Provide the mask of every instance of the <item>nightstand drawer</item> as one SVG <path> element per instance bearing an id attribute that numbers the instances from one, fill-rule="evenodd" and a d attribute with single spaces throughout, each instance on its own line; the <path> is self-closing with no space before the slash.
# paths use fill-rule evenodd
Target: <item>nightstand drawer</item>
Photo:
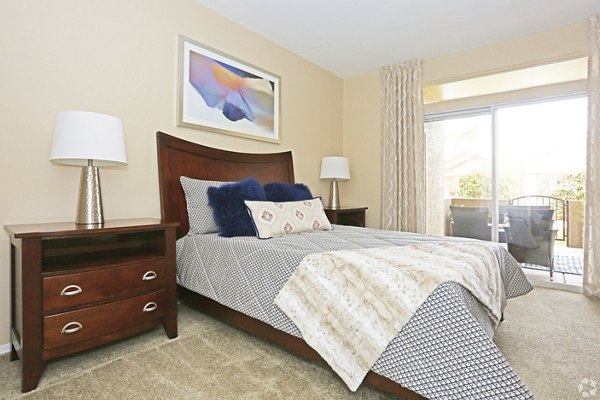
<path id="1" fill-rule="evenodd" d="M 43 277 L 43 293 L 44 315 L 60 311 L 93 304 L 97 302 L 106 302 L 158 289 L 164 287 L 166 280 L 166 264 L 164 259 L 157 259 L 144 262 L 140 262 L 120 267 L 108 268 L 92 271 L 55 276 Z"/>
<path id="2" fill-rule="evenodd" d="M 51 349 L 115 332 L 118 332 L 134 325 L 161 318 L 166 314 L 165 299 L 165 290 L 159 291 L 125 300 L 69 312 L 44 317 L 43 326 L 44 335 L 43 345 L 44 349 Z"/>

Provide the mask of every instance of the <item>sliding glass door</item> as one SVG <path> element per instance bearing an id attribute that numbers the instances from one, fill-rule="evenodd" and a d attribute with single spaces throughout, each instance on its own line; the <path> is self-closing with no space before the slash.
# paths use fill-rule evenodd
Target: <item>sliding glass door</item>
<path id="1" fill-rule="evenodd" d="M 428 230 L 431 234 L 468 237 L 491 241 L 492 181 L 492 149 L 491 116 L 489 112 L 478 111 L 463 115 L 449 115 L 426 123 L 426 130 L 428 137 L 428 180 L 429 205 Z"/>
<path id="2" fill-rule="evenodd" d="M 527 263 L 532 260 L 549 268 L 555 255 L 554 246 L 581 248 L 585 163 L 587 98 L 581 95 L 519 103 L 505 104 L 441 114 L 427 115 L 425 127 L 428 140 L 428 233 L 442 235 L 467 237 L 503 242 L 520 262 Z M 527 258 L 536 249 L 549 246 L 553 248 L 543 252 L 543 259 Z"/>
<path id="3" fill-rule="evenodd" d="M 508 200 L 512 205 L 551 206 L 555 211 L 554 216 L 557 240 L 564 241 L 568 240 L 567 219 L 568 207 L 582 209 L 583 205 L 585 174 L 586 123 L 587 103 L 585 97 L 565 99 L 502 107 L 497 109 L 497 151 L 499 158 L 498 168 L 500 185 L 500 198 Z M 575 225 L 580 225 L 575 212 L 571 222 Z M 570 243 L 575 245 L 575 237 Z"/>

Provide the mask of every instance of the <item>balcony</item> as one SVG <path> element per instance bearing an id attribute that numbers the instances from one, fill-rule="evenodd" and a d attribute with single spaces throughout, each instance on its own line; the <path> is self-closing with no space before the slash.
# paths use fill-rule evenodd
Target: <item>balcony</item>
<path id="1" fill-rule="evenodd" d="M 576 200 L 564 200 L 548 196 L 539 195 L 499 200 L 498 231 L 498 241 L 508 248 L 532 280 L 548 282 L 552 281 L 580 287 L 583 273 L 583 202 Z M 491 241 L 492 204 L 490 199 L 456 198 L 445 199 L 446 214 L 444 232 L 448 236 L 465 236 Z M 534 219 L 528 225 L 530 230 L 533 224 L 533 232 L 518 226 L 519 218 L 513 214 L 512 232 L 507 210 L 513 210 L 512 214 L 525 211 L 531 217 L 531 210 L 537 210 L 533 215 L 540 215 L 537 225 Z M 472 210 L 478 214 L 473 218 L 454 222 L 451 208 L 454 212 Z M 527 236 L 534 234 L 546 236 L 536 236 L 537 242 Z M 459 225 L 470 224 L 472 229 L 465 229 Z M 546 233 L 539 230 L 546 225 Z M 459 214 L 454 218 L 458 219 L 465 218 Z M 514 240 L 518 235 L 520 240 Z M 479 228 L 474 227 L 478 224 Z"/>

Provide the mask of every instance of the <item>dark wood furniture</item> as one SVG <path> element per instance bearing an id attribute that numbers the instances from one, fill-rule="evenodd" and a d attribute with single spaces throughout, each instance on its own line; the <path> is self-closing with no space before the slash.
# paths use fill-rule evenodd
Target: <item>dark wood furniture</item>
<path id="1" fill-rule="evenodd" d="M 329 221 L 333 224 L 354 226 L 361 227 L 365 227 L 365 212 L 368 208 L 367 207 L 351 208 L 340 208 L 334 209 L 325 207 L 324 210 Z"/>
<path id="2" fill-rule="evenodd" d="M 65 223 L 18 225 L 4 226 L 11 243 L 11 360 L 21 359 L 22 369 L 22 391 L 27 392 L 36 388 L 47 361 L 52 359 L 114 341 L 152 328 L 162 323 L 169 339 L 177 336 L 177 313 L 175 251 L 176 222 L 163 223 L 156 219 L 109 220 L 102 226 L 95 227 Z"/>
<path id="3" fill-rule="evenodd" d="M 180 176 L 186 176 L 191 178 L 221 181 L 235 181 L 251 176 L 264 183 L 273 181 L 294 183 L 294 172 L 291 152 L 264 154 L 250 154 L 233 152 L 211 148 L 180 139 L 157 131 L 157 144 L 162 221 L 180 223 L 177 233 L 178 238 L 187 234 L 189 229 L 185 197 L 179 180 Z M 178 293 L 183 300 L 191 306 L 200 311 L 280 346 L 290 351 L 321 363 L 326 363 L 316 352 L 301 339 L 285 333 L 253 318 L 224 306 L 206 297 L 178 286 Z M 423 399 L 423 397 L 380 375 L 369 372 L 365 379 L 368 384 L 406 399 Z"/>

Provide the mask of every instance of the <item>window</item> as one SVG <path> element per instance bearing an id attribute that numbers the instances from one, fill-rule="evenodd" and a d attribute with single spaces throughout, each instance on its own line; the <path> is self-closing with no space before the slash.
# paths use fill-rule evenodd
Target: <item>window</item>
<path id="1" fill-rule="evenodd" d="M 587 111 L 587 98 L 583 94 L 516 103 L 509 103 L 439 114 L 427 114 L 425 127 L 428 141 L 428 233 L 469 237 L 506 243 L 510 228 L 506 210 L 510 207 L 522 206 L 554 209 L 551 229 L 555 230 L 556 254 L 568 252 L 575 254 L 582 246 L 581 239 L 585 174 Z M 465 215 L 465 210 L 474 212 Z"/>

